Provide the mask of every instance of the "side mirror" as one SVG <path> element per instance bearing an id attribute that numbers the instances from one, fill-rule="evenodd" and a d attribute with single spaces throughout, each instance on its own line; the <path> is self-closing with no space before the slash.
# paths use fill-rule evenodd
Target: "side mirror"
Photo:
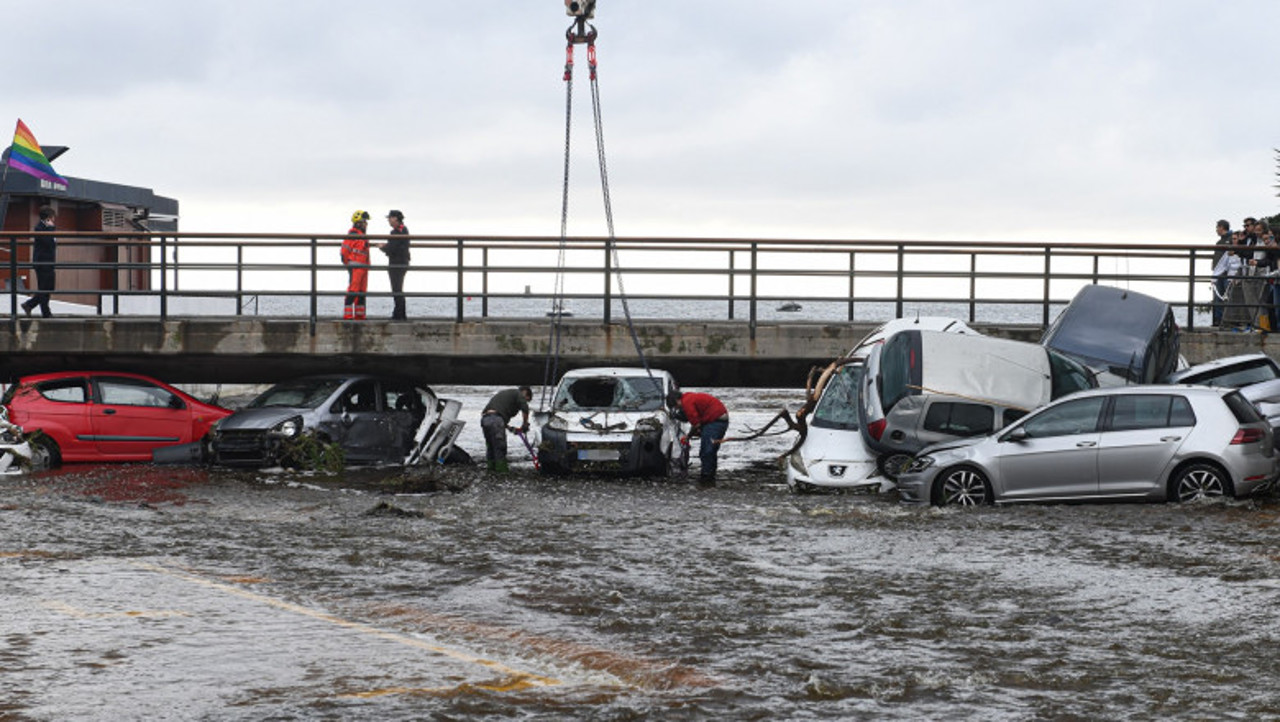
<path id="1" fill-rule="evenodd" d="M 1005 442 L 1021 442 L 1026 440 L 1030 437 L 1023 427 L 1020 426 L 1010 431 L 1001 437 L 1000 441 Z"/>

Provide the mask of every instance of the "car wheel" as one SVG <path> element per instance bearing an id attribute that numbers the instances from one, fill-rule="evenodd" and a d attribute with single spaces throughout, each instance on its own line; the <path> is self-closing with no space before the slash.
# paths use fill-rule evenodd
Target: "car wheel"
<path id="1" fill-rule="evenodd" d="M 54 439 L 43 433 L 37 432 L 27 440 L 33 451 L 32 466 L 36 469 L 51 469 L 61 466 L 62 460 L 59 446 Z"/>
<path id="2" fill-rule="evenodd" d="M 1169 498 L 1174 501 L 1185 502 L 1232 495 L 1230 480 L 1220 468 L 1212 464 L 1197 462 L 1181 468 L 1175 473 L 1170 483 Z"/>
<path id="3" fill-rule="evenodd" d="M 891 480 L 896 482 L 900 473 L 912 462 L 912 455 L 901 452 L 892 452 L 887 454 L 883 454 L 877 457 L 877 467 L 880 473 Z"/>
<path id="4" fill-rule="evenodd" d="M 935 486 L 934 503 L 939 506 L 955 505 L 962 506 L 977 506 L 991 504 L 993 500 L 993 493 L 989 482 L 983 473 L 971 467 L 961 467 L 949 469 L 940 475 Z"/>

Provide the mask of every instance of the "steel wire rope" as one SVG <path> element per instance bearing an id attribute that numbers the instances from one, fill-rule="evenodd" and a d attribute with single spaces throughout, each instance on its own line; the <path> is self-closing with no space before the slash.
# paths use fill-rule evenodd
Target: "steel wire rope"
<path id="1" fill-rule="evenodd" d="M 573 42 L 566 49 L 566 62 L 564 78 L 566 85 L 566 116 L 564 150 L 561 223 L 556 272 L 549 314 L 553 320 L 549 329 L 548 350 L 544 365 L 544 376 L 539 405 L 540 412 L 547 410 L 549 389 L 553 386 L 558 373 L 558 363 L 560 354 L 561 326 L 563 314 L 564 279 L 565 273 L 571 150 Z"/>

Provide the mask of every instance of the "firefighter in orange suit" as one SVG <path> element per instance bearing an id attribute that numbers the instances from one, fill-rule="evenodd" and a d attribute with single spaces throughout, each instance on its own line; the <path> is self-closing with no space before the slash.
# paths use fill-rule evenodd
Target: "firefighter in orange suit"
<path id="1" fill-rule="evenodd" d="M 344 320 L 363 320 L 366 316 L 366 297 L 370 259 L 369 242 L 365 236 L 370 214 L 362 210 L 357 210 L 352 215 L 352 227 L 341 245 L 341 259 L 349 274 L 349 282 L 344 304 Z"/>

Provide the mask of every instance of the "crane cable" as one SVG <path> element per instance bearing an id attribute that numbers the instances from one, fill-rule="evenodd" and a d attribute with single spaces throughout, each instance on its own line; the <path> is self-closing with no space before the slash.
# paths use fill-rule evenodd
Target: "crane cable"
<path id="1" fill-rule="evenodd" d="M 567 245 L 568 204 L 570 176 L 574 51 L 575 44 L 586 44 L 587 48 L 594 128 L 607 229 L 607 251 L 610 255 L 629 332 L 642 366 L 650 379 L 655 380 L 635 329 L 623 283 L 614 227 L 604 142 L 595 45 L 595 40 L 598 34 L 594 26 L 585 22 L 585 18 L 578 18 L 566 32 L 567 43 L 564 76 L 566 87 L 566 119 L 563 174 L 561 228 L 556 275 L 550 314 L 552 319 L 548 343 L 548 354 L 544 368 L 544 380 L 539 408 L 546 410 L 548 393 L 558 376 L 558 368 L 561 349 L 565 269 Z"/>

